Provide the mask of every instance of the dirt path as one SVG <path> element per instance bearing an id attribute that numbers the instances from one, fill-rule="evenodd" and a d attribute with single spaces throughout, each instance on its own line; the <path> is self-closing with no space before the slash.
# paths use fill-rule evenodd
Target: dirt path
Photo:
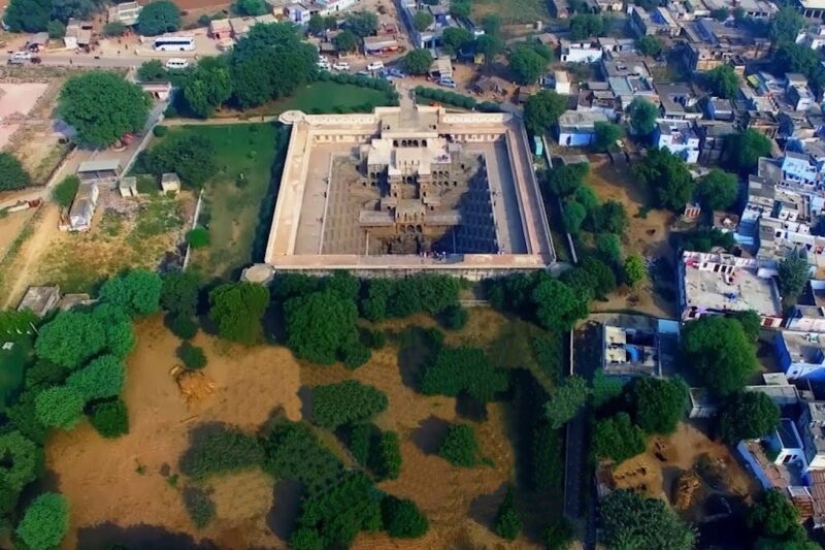
<path id="1" fill-rule="evenodd" d="M 53 204 L 46 203 L 35 213 L 31 228 L 33 234 L 23 245 L 19 255 L 8 268 L 8 274 L 14 274 L 13 283 L 7 292 L 3 308 L 8 309 L 19 299 L 29 285 L 30 278 L 35 271 L 37 263 L 52 241 L 50 228 L 56 228 L 59 222 L 60 214 L 60 208 Z"/>

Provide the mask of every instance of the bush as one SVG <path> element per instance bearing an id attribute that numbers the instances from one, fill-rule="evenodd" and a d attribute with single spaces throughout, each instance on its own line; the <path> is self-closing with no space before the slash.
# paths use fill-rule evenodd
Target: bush
<path id="1" fill-rule="evenodd" d="M 157 125 L 153 127 L 153 135 L 157 137 L 162 137 L 166 135 L 170 129 L 166 126 L 162 125 Z"/>
<path id="2" fill-rule="evenodd" d="M 564 474 L 563 451 L 563 441 L 562 432 L 553 428 L 547 422 L 542 422 L 534 428 L 532 436 L 530 460 L 530 478 L 534 488 L 541 491 L 547 491 L 561 488 Z"/>
<path id="3" fill-rule="evenodd" d="M 522 527 L 520 518 L 515 503 L 513 496 L 512 491 L 508 489 L 504 500 L 498 510 L 494 526 L 494 532 L 499 536 L 507 540 L 512 541 L 516 539 Z"/>
<path id="4" fill-rule="evenodd" d="M 44 493 L 39 496 L 30 504 L 18 526 L 16 532 L 28 548 L 32 550 L 45 550 L 59 546 L 69 527 L 69 513 L 67 501 L 60 493 Z"/>
<path id="5" fill-rule="evenodd" d="M 406 499 L 401 499 L 391 496 L 385 496 L 381 503 L 381 509 L 384 526 L 390 536 L 394 538 L 418 538 L 426 534 L 429 528 L 429 522 L 413 501 Z"/>
<path id="6" fill-rule="evenodd" d="M 434 361 L 425 368 L 421 380 L 421 390 L 424 394 L 431 395 L 437 394 L 454 397 L 465 392 L 478 401 L 484 403 L 491 401 L 497 393 L 505 391 L 509 385 L 508 372 L 502 369 L 495 368 L 487 356 L 482 350 L 473 348 L 445 348 L 440 350 Z"/>
<path id="7" fill-rule="evenodd" d="M 313 420 L 320 426 L 332 429 L 342 425 L 367 419 L 386 409 L 388 402 L 386 394 L 372 386 L 365 385 L 353 380 L 349 380 L 340 383 L 313 387 Z"/>
<path id="8" fill-rule="evenodd" d="M 187 244 L 194 249 L 202 248 L 208 246 L 210 243 L 210 235 L 208 230 L 202 226 L 198 226 L 188 232 L 186 236 Z"/>
<path id="9" fill-rule="evenodd" d="M 172 333 L 182 340 L 190 340 L 195 337 L 198 331 L 198 324 L 189 316 L 185 314 L 179 314 L 171 317 L 168 324 L 168 327 Z"/>
<path id="10" fill-rule="evenodd" d="M 372 443 L 374 436 L 379 430 L 373 423 L 365 423 L 363 424 L 356 424 L 351 426 L 348 431 L 348 446 L 351 454 L 359 464 L 366 467 L 369 459 Z"/>
<path id="11" fill-rule="evenodd" d="M 372 457 L 372 469 L 378 479 L 382 481 L 388 479 L 397 479 L 400 473 L 402 462 L 402 457 L 400 447 L 400 441 L 398 433 L 389 431 L 381 434 L 376 443 L 375 450 L 371 453 Z"/>
<path id="12" fill-rule="evenodd" d="M 471 467 L 476 465 L 480 459 L 480 452 L 473 428 L 469 425 L 465 424 L 451 425 L 439 449 L 438 454 L 454 466 L 465 467 Z"/>
<path id="13" fill-rule="evenodd" d="M 483 112 L 490 113 L 501 112 L 501 108 L 499 104 L 489 101 L 484 101 L 476 104 L 476 110 Z"/>
<path id="14" fill-rule="evenodd" d="M 90 422 L 97 432 L 103 437 L 109 439 L 113 439 L 129 433 L 129 425 L 128 410 L 124 402 L 119 398 L 112 401 L 106 401 L 95 404 L 92 408 L 89 418 Z"/>
<path id="15" fill-rule="evenodd" d="M 187 487 L 182 494 L 185 507 L 188 514 L 194 525 L 199 529 L 203 529 L 211 522 L 215 515 L 216 509 L 215 505 L 206 492 L 198 488 L 191 487 Z"/>
<path id="16" fill-rule="evenodd" d="M 442 313 L 440 317 L 441 322 L 444 327 L 449 330 L 460 330 L 465 326 L 469 318 L 469 313 L 467 309 L 458 304 L 454 304 L 447 307 Z"/>
<path id="17" fill-rule="evenodd" d="M 186 341 L 181 344 L 177 350 L 177 356 L 184 364 L 189 369 L 201 369 L 207 365 L 207 359 L 202 348 L 194 345 Z"/>
<path id="18" fill-rule="evenodd" d="M 85 400 L 82 394 L 76 389 L 65 386 L 58 386 L 44 390 L 35 397 L 35 410 L 37 420 L 46 427 L 60 428 L 66 430 L 73 428 L 82 418 Z"/>
<path id="19" fill-rule="evenodd" d="M 371 352 L 369 348 L 362 344 L 356 339 L 349 344 L 344 346 L 341 351 L 342 361 L 347 368 L 354 369 L 364 365 L 371 359 Z"/>
<path id="20" fill-rule="evenodd" d="M 222 428 L 221 431 L 210 433 L 196 433 L 192 438 L 192 444 L 181 458 L 179 466 L 181 473 L 196 479 L 202 479 L 215 474 L 235 472 L 262 465 L 264 457 L 264 452 L 257 438 L 234 429 Z"/>
<path id="21" fill-rule="evenodd" d="M 76 390 L 81 393 L 87 402 L 94 399 L 107 398 L 117 396 L 121 391 L 125 381 L 125 369 L 121 359 L 112 355 L 103 355 L 92 361 L 85 367 L 72 374 L 67 380 L 67 386 Z"/>
<path id="22" fill-rule="evenodd" d="M 566 519 L 561 518 L 547 528 L 543 534 L 543 539 L 546 550 L 568 550 L 572 545 L 575 535 L 574 527 Z"/>

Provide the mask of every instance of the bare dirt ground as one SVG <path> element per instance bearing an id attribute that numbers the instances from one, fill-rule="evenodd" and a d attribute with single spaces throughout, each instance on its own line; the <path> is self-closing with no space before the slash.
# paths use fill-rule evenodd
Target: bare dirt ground
<path id="1" fill-rule="evenodd" d="M 667 211 L 652 209 L 639 216 L 646 203 L 646 197 L 639 183 L 631 179 L 630 170 L 627 164 L 612 165 L 606 156 L 590 156 L 590 172 L 586 179 L 593 188 L 601 201 L 614 200 L 623 204 L 627 213 L 629 223 L 622 240 L 626 254 L 636 253 L 647 259 L 664 258 L 671 263 L 674 259 L 674 252 L 669 244 L 670 228 L 675 218 L 673 214 Z M 676 311 L 674 305 L 653 292 L 652 282 L 646 279 L 632 295 L 615 295 L 607 302 L 594 302 L 593 307 L 594 311 L 610 311 L 630 308 L 641 312 L 660 317 L 672 317 Z"/>
<path id="2" fill-rule="evenodd" d="M 60 217 L 60 209 L 54 204 L 44 204 L 35 214 L 29 225 L 31 236 L 23 240 L 22 244 L 18 252 L 12 256 L 8 253 L 0 264 L 0 295 L 5 299 L 3 307 L 5 309 L 15 305 L 30 284 L 31 278 L 37 267 L 37 263 L 43 254 L 45 254 L 51 241 L 51 227 L 56 227 Z M 23 235 L 19 234 L 15 238 L 23 238 Z"/>
<path id="3" fill-rule="evenodd" d="M 69 433 L 59 433 L 50 440 L 47 449 L 47 466 L 55 475 L 58 488 L 71 502 L 71 525 L 63 548 L 96 547 L 100 536 L 93 526 L 110 522 L 122 527 L 145 524 L 212 539 L 222 548 L 272 547 L 279 544 L 266 525 L 266 517 L 272 505 L 273 481 L 261 472 L 250 472 L 210 481 L 217 508 L 217 520 L 202 532 L 196 532 L 185 512 L 180 494 L 182 484 L 174 488 L 168 477 L 176 472 L 178 459 L 188 446 L 188 433 L 198 423 L 225 422 L 253 431 L 279 407 L 292 420 L 300 420 L 300 374 L 298 364 L 286 349 L 269 346 L 238 348 L 200 334 L 194 342 L 205 349 L 209 362 L 203 372 L 216 384 L 216 392 L 191 408 L 187 406 L 169 372 L 177 362 L 174 352 L 180 341 L 164 328 L 159 316 L 140 323 L 136 328 L 137 349 L 128 360 L 127 383 L 124 393 L 130 416 L 130 434 L 116 440 L 103 440 L 87 422 Z"/>
<path id="4" fill-rule="evenodd" d="M 674 434 L 665 438 L 651 438 L 646 452 L 623 463 L 614 470 L 613 477 L 618 488 L 629 489 L 640 491 L 653 498 L 660 498 L 685 510 L 696 505 L 701 497 L 716 493 L 744 498 L 757 490 L 754 481 L 730 452 L 728 447 L 719 442 L 712 441 L 694 426 L 683 421 Z M 697 485 L 693 498 L 688 498 L 684 491 L 678 489 L 679 478 L 686 472 L 692 470 L 703 455 L 707 464 L 712 463 L 719 477 L 718 487 L 712 491 Z M 686 500 L 680 503 L 680 497 Z"/>
<path id="5" fill-rule="evenodd" d="M 35 213 L 35 209 L 28 209 L 22 211 L 8 214 L 4 217 L 0 217 L 0 261 L 4 257 L 11 246 L 23 228 Z"/>

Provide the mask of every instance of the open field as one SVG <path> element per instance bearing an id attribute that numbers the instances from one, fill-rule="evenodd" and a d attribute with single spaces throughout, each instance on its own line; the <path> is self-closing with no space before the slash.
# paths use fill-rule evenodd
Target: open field
<path id="1" fill-rule="evenodd" d="M 144 525 L 172 532 L 189 532 L 196 538 L 208 537 L 221 548 L 272 547 L 279 544 L 267 527 L 267 515 L 272 505 L 272 480 L 262 473 L 255 471 L 214 480 L 211 484 L 218 507 L 218 519 L 203 533 L 196 532 L 185 512 L 180 492 L 183 486 L 173 487 L 167 478 L 176 473 L 178 458 L 188 446 L 189 430 L 198 423 L 226 422 L 251 431 L 264 422 L 275 409 L 280 407 L 289 419 L 300 420 L 300 376 L 298 365 L 287 350 L 273 346 L 241 350 L 200 334 L 195 345 L 203 346 L 209 359 L 205 372 L 216 386 L 216 391 L 205 400 L 188 407 L 169 372 L 177 362 L 174 353 L 180 341 L 164 328 L 158 316 L 136 326 L 137 349 L 128 360 L 126 387 L 123 396 L 129 409 L 131 433 L 116 440 L 103 440 L 87 422 L 69 433 L 56 433 L 47 446 L 48 467 L 56 476 L 59 489 L 72 502 L 70 531 L 65 540 L 67 548 L 105 545 L 115 528 L 94 527 L 108 522 L 121 527 Z M 118 539 L 123 544 L 151 545 L 141 539 L 141 528 L 137 527 L 130 540 Z M 147 537 L 152 528 L 143 529 Z"/>
<path id="2" fill-rule="evenodd" d="M 229 125 L 174 127 L 172 133 L 196 133 L 211 140 L 215 146 L 215 161 L 220 171 L 205 184 L 204 201 L 199 218 L 199 223 L 209 228 L 211 243 L 209 247 L 194 252 L 191 266 L 209 277 L 228 277 L 236 270 L 252 262 L 256 256 L 262 257 L 274 208 L 278 185 L 280 181 L 282 159 L 288 143 L 289 130 L 276 124 L 242 124 Z"/>
<path id="3" fill-rule="evenodd" d="M 18 236 L 25 226 L 35 213 L 36 209 L 28 209 L 19 212 L 9 213 L 0 218 L 0 260 L 5 257 L 7 253 L 13 245 Z"/>
<path id="4" fill-rule="evenodd" d="M 622 164 L 612 165 L 605 156 L 591 157 L 590 171 L 585 181 L 593 187 L 601 202 L 614 200 L 623 204 L 627 213 L 629 223 L 623 238 L 623 244 L 626 254 L 637 253 L 646 258 L 663 258 L 672 265 L 675 253 L 669 243 L 670 227 L 674 220 L 674 215 L 668 211 L 652 209 L 640 216 L 640 212 L 645 212 L 646 196 L 640 184 L 632 179 L 628 165 Z M 670 317 L 674 315 L 675 306 L 654 292 L 650 281 L 645 281 L 632 297 L 618 295 L 607 302 L 593 302 L 594 311 L 608 311 L 629 308 L 660 317 Z"/>
<path id="5" fill-rule="evenodd" d="M 550 15 L 547 9 L 547 3 L 543 0 L 512 0 L 506 3 L 502 3 L 495 0 L 475 0 L 472 4 L 472 15 L 475 20 L 480 20 L 483 16 L 492 14 L 500 16 L 504 25 L 527 24 L 535 24 L 538 20 L 545 21 L 550 20 Z"/>
<path id="6" fill-rule="evenodd" d="M 56 205 L 48 203 L 42 207 L 19 251 L 12 260 L 0 264 L 0 292 L 6 307 L 14 305 L 28 286 L 43 284 L 59 284 L 64 292 L 89 292 L 99 280 L 126 267 L 146 267 L 155 269 L 163 259 L 166 252 L 173 251 L 184 235 L 184 220 L 190 220 L 194 209 L 194 199 L 190 193 L 183 193 L 177 197 L 143 196 L 138 199 L 121 199 L 116 191 L 102 189 L 91 230 L 81 233 L 62 232 L 57 228 L 62 214 Z"/>
<path id="7" fill-rule="evenodd" d="M 203 346 L 210 361 L 202 372 L 215 384 L 215 392 L 187 405 L 171 375 L 179 340 L 166 330 L 158 315 L 136 325 L 137 349 L 127 360 L 127 383 L 123 395 L 130 412 L 130 434 L 115 440 L 103 440 L 86 422 L 69 433 L 60 432 L 51 438 L 47 447 L 47 463 L 56 487 L 72 502 L 70 529 L 63 548 L 97 547 L 121 544 L 191 548 L 198 543 L 217 548 L 283 548 L 298 502 L 294 491 L 257 470 L 208 480 L 208 488 L 217 508 L 216 519 L 202 531 L 195 530 L 183 507 L 181 493 L 190 481 L 176 476 L 178 459 L 188 446 L 192 428 L 205 424 L 228 423 L 252 433 L 278 411 L 293 421 L 303 418 L 303 397 L 308 387 L 351 379 L 374 385 L 388 395 L 389 407 L 374 420 L 383 429 L 397 430 L 402 440 L 403 463 L 400 478 L 379 484 L 380 488 L 392 494 L 413 499 L 429 518 L 432 529 L 423 540 L 391 540 L 385 535 L 360 534 L 352 547 L 358 549 L 492 548 L 539 549 L 537 534 L 556 515 L 557 498 L 529 496 L 518 500 L 527 534 L 510 544 L 498 538 L 489 530 L 508 483 L 516 483 L 518 424 L 511 401 L 489 403 L 485 420 L 467 413 L 454 398 L 421 395 L 412 388 L 412 377 L 420 362 L 416 347 L 401 355 L 395 342 L 374 353 L 370 363 L 353 371 L 338 365 L 322 367 L 298 363 L 287 349 L 278 346 L 236 347 L 201 333 L 193 343 Z M 448 422 L 461 421 L 473 424 L 486 462 L 472 468 L 455 468 L 434 454 Z M 510 322 L 492 310 L 475 308 L 464 330 L 447 334 L 448 343 L 496 348 L 496 334 L 505 335 Z M 433 321 L 423 315 L 383 322 L 380 326 L 395 335 L 408 326 L 433 326 Z M 331 433 L 316 429 L 323 440 L 350 465 L 348 453 Z M 509 349 L 506 357 L 492 357 L 503 365 L 522 363 L 519 350 Z"/>

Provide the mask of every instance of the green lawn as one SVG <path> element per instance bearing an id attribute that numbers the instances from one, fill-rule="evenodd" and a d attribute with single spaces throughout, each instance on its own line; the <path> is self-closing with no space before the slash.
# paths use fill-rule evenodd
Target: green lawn
<path id="1" fill-rule="evenodd" d="M 274 101 L 253 109 L 243 112 L 249 115 L 274 115 L 292 109 L 301 110 L 307 113 L 327 113 L 342 109 L 350 111 L 354 110 L 370 112 L 374 106 L 383 106 L 388 104 L 386 92 L 365 87 L 328 81 L 315 82 L 296 92 L 292 97 Z"/>
<path id="2" fill-rule="evenodd" d="M 237 270 L 261 258 L 273 212 L 283 157 L 288 141 L 288 129 L 276 124 L 237 124 L 208 126 L 185 126 L 172 129 L 170 133 L 189 132 L 203 136 L 215 143 L 215 160 L 219 171 L 206 183 L 199 223 L 209 228 L 211 244 L 193 254 L 191 267 L 199 270 L 207 277 L 232 277 Z"/>

